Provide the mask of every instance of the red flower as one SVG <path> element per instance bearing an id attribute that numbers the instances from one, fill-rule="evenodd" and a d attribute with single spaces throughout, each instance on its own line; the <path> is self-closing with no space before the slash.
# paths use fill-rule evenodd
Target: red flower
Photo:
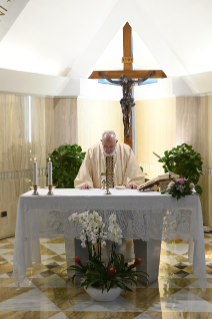
<path id="1" fill-rule="evenodd" d="M 82 268 L 81 258 L 78 256 L 74 258 L 75 262 L 81 266 Z"/>
<path id="2" fill-rule="evenodd" d="M 113 275 L 115 272 L 116 271 L 114 266 L 112 266 L 108 268 L 108 271 L 109 275 Z"/>
<path id="3" fill-rule="evenodd" d="M 136 258 L 134 264 L 136 266 L 142 263 L 141 259 L 140 258 Z"/>

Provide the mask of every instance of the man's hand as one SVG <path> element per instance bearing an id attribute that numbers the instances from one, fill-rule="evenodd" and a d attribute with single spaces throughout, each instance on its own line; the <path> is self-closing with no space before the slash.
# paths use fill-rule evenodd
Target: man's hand
<path id="1" fill-rule="evenodd" d="M 137 189 L 137 185 L 136 185 L 132 183 L 130 184 L 129 185 L 129 189 Z"/>
<path id="2" fill-rule="evenodd" d="M 87 184 L 83 184 L 85 185 L 82 185 L 80 189 L 90 189 L 90 186 Z"/>

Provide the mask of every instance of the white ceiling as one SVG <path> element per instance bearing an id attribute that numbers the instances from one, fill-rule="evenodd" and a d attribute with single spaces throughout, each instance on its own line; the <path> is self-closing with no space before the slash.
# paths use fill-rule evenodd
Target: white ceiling
<path id="1" fill-rule="evenodd" d="M 212 29 L 212 0 L 206 0 L 129 0 L 28 0 L 20 0 L 19 16 L 13 16 L 14 20 L 9 29 L 0 42 L 0 68 L 47 75 L 66 77 L 72 79 L 87 78 L 93 70 L 121 70 L 123 66 L 121 60 L 123 53 L 123 40 L 122 29 L 125 23 L 129 22 L 133 30 L 133 43 L 134 69 L 162 69 L 170 77 L 185 77 L 200 73 L 204 78 L 204 73 L 212 71 L 212 43 L 211 39 Z M 4 17 L 5 21 L 9 15 L 10 7 Z"/>

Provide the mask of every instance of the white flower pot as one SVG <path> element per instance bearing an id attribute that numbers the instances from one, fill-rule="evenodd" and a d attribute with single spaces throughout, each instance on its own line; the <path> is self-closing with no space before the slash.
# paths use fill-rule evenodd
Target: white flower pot
<path id="1" fill-rule="evenodd" d="M 97 301 L 106 302 L 113 301 L 120 295 L 123 290 L 122 289 L 118 287 L 114 288 L 110 288 L 110 289 L 107 293 L 107 290 L 105 289 L 102 294 L 102 290 L 97 288 L 92 287 L 88 287 L 87 290 L 84 286 L 85 291 L 90 295 L 90 297 Z"/>

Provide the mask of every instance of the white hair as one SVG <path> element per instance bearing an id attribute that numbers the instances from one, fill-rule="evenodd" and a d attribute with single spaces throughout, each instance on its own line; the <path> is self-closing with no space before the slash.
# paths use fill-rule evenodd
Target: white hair
<path id="1" fill-rule="evenodd" d="M 114 136 L 115 142 L 116 140 L 116 135 L 114 131 L 106 131 L 102 133 L 102 140 L 105 136 L 106 137 Z"/>

